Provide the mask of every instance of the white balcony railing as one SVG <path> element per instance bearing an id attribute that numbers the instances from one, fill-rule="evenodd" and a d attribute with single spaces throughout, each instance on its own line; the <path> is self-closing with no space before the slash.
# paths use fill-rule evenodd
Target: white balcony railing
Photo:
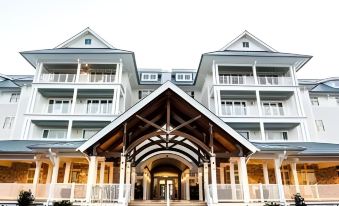
<path id="1" fill-rule="evenodd" d="M 218 184 L 217 187 L 218 200 L 219 202 L 236 201 L 243 201 L 243 194 L 242 185 L 238 184 Z"/>
<path id="2" fill-rule="evenodd" d="M 0 200 L 16 200 L 21 190 L 25 190 L 26 191 L 31 190 L 32 192 L 33 188 L 33 184 L 17 183 L 0 183 Z"/>
<path id="3" fill-rule="evenodd" d="M 279 196 L 278 185 L 276 184 L 250 184 L 249 187 L 250 197 L 251 201 L 258 201 L 262 202 L 267 201 L 279 201 Z"/>
<path id="4" fill-rule="evenodd" d="M 232 85 L 250 85 L 255 83 L 254 78 L 253 76 L 237 75 L 234 76 L 230 75 L 219 75 L 219 84 Z"/>
<path id="5" fill-rule="evenodd" d="M 338 197 L 339 191 L 339 184 L 319 184 L 317 185 L 299 185 L 300 191 L 301 196 L 305 198 L 306 201 L 339 201 L 339 195 Z M 285 198 L 288 199 L 293 199 L 293 195 L 297 193 L 297 187 L 294 185 L 284 185 Z"/>
<path id="6" fill-rule="evenodd" d="M 50 73 L 48 74 L 41 74 L 39 82 L 46 83 L 66 83 L 75 82 L 75 80 L 76 74 L 56 74 Z"/>
<path id="7" fill-rule="evenodd" d="M 290 77 L 283 77 L 277 76 L 279 77 L 265 76 L 259 76 L 258 79 L 258 84 L 261 85 L 268 85 L 273 86 L 271 85 L 282 86 L 289 86 L 293 84 L 292 78 Z"/>
<path id="8" fill-rule="evenodd" d="M 102 83 L 111 83 L 115 82 L 115 75 L 101 74 L 80 74 L 79 78 L 79 82 L 83 82 Z"/>
<path id="9" fill-rule="evenodd" d="M 97 184 L 99 185 L 95 185 L 92 187 L 91 198 L 91 203 L 101 203 L 99 204 L 106 203 L 116 203 L 118 202 L 123 205 L 127 205 L 130 198 L 130 189 L 131 189 L 130 185 L 110 184 Z M 122 192 L 120 186 L 123 186 L 123 190 Z"/>

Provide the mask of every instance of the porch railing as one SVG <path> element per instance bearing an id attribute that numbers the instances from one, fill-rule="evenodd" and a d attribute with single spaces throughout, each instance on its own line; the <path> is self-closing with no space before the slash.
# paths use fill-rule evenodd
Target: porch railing
<path id="1" fill-rule="evenodd" d="M 58 183 L 54 185 L 54 191 L 51 192 L 50 200 L 64 200 L 77 201 L 81 201 L 85 200 L 86 196 L 86 190 L 87 186 L 86 184 L 82 184 L 68 183 L 69 184 L 62 183 Z"/>
<path id="2" fill-rule="evenodd" d="M 103 74 L 80 74 L 79 78 L 79 82 L 96 82 L 107 83 L 111 83 L 115 82 L 115 75 Z"/>
<path id="3" fill-rule="evenodd" d="M 306 201 L 313 201 L 311 200 L 318 201 L 332 201 L 334 200 L 339 201 L 339 184 L 319 184 L 317 185 L 299 185 L 300 191 L 301 196 L 305 198 Z M 285 197 L 287 199 L 292 199 L 293 195 L 297 193 L 297 187 L 294 185 L 284 185 Z"/>
<path id="4" fill-rule="evenodd" d="M 91 198 L 91 203 L 94 204 L 99 203 L 97 204 L 108 203 L 119 203 L 119 205 L 127 205 L 130 198 L 130 185 L 123 185 L 122 197 L 121 195 L 120 197 L 121 187 L 120 189 L 121 184 L 97 184 L 99 185 L 95 185 L 92 187 Z"/>
<path id="5" fill-rule="evenodd" d="M 23 190 L 33 190 L 33 184 L 17 183 L 1 183 L 0 186 L 0 200 L 16 200 L 18 196 L 20 191 Z"/>
<path id="6" fill-rule="evenodd" d="M 76 74 L 58 74 L 49 73 L 45 74 L 41 74 L 39 82 L 44 82 L 51 83 L 49 82 L 60 83 L 65 83 L 74 82 L 75 80 Z"/>
<path id="7" fill-rule="evenodd" d="M 238 201 L 243 201 L 243 193 L 242 186 L 239 184 L 218 184 L 217 186 L 217 190 L 218 198 L 219 202 Z"/>
<path id="8" fill-rule="evenodd" d="M 257 202 L 272 201 L 279 201 L 279 194 L 278 185 L 276 184 L 250 184 L 249 187 L 250 197 L 251 201 Z"/>

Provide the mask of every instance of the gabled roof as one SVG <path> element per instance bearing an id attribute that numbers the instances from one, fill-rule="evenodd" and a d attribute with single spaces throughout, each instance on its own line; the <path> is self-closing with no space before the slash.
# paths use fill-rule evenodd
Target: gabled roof
<path id="1" fill-rule="evenodd" d="M 89 34 L 96 38 L 97 39 L 102 43 L 108 48 L 115 49 L 115 48 L 102 38 L 92 30 L 88 27 L 86 28 L 77 34 L 67 40 L 54 48 L 68 48 L 71 44 L 79 39 L 84 36 Z"/>
<path id="2" fill-rule="evenodd" d="M 108 125 L 88 140 L 82 145 L 77 149 L 83 152 L 98 142 L 102 138 L 110 132 L 118 127 L 135 114 L 145 108 L 145 106 L 162 94 L 170 89 L 174 93 L 180 97 L 195 109 L 206 116 L 211 122 L 229 134 L 234 140 L 238 142 L 245 147 L 253 153 L 259 150 L 250 142 L 234 130 L 218 117 L 213 113 L 201 104 L 191 97 L 178 87 L 169 81 L 168 81 L 149 95 L 140 101 L 121 115 L 114 120 Z"/>
<path id="3" fill-rule="evenodd" d="M 256 43 L 266 49 L 266 51 L 274 52 L 278 52 L 277 51 L 259 39 L 250 33 L 246 30 L 245 31 L 229 43 L 218 51 L 232 50 L 231 47 L 243 39 L 246 39 L 252 42 L 252 43 Z"/>

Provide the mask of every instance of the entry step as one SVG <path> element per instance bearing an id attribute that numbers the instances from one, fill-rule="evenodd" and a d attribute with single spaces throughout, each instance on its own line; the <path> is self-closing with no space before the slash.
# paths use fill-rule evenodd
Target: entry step
<path id="1" fill-rule="evenodd" d="M 167 204 L 167 202 L 163 200 L 144 200 L 146 201 L 139 200 L 141 201 L 135 200 L 137 201 L 132 201 L 127 205 L 132 206 L 166 206 Z M 170 200 L 170 206 L 205 206 L 207 205 L 205 202 L 201 201 L 192 201 L 180 200 L 174 201 L 176 200 L 172 200 L 171 202 Z"/>

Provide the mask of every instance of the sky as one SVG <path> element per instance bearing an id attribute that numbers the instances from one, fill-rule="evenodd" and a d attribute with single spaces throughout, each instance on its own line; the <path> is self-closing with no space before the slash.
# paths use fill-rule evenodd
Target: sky
<path id="1" fill-rule="evenodd" d="M 339 65 L 337 61 L 339 54 L 339 1 L 335 0 L 318 1 L 310 0 L 210 0 L 106 0 L 0 0 L 0 35 L 1 43 L 0 56 L 2 64 L 0 68 L 0 74 L 34 74 L 35 70 L 18 52 L 23 51 L 53 48 L 85 28 L 89 27 L 116 48 L 128 50 L 135 52 L 137 67 L 142 68 L 154 68 L 167 70 L 175 68 L 197 69 L 202 53 L 218 50 L 231 41 L 246 29 L 251 33 L 278 51 L 284 52 L 310 55 L 314 56 L 297 74 L 298 78 L 323 78 L 339 76 Z"/>

